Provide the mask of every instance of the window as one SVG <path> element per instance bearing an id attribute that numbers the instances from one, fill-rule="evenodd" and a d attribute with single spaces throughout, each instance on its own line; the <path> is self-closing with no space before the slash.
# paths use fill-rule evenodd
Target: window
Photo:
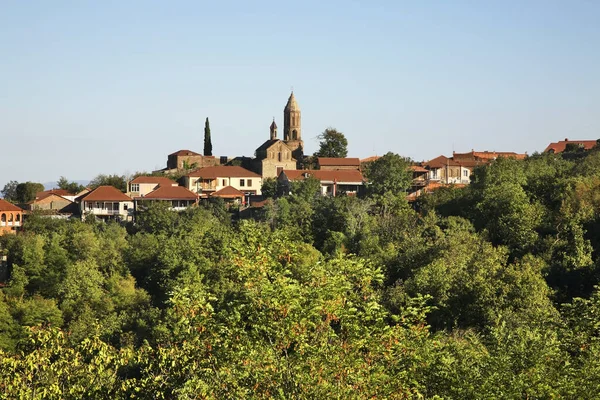
<path id="1" fill-rule="evenodd" d="M 128 204 L 124 203 L 123 208 L 124 211 L 127 211 L 128 209 Z M 118 210 L 118 202 L 117 205 L 116 210 Z"/>
<path id="2" fill-rule="evenodd" d="M 470 176 L 469 175 L 469 171 L 468 170 L 464 170 L 463 172 L 463 176 L 466 177 Z"/>
<path id="3" fill-rule="evenodd" d="M 133 183 L 131 184 L 130 185 L 130 191 L 133 192 L 139 192 L 139 184 L 135 184 Z"/>
<path id="4" fill-rule="evenodd" d="M 227 186 L 227 180 L 226 179 L 222 179 L 222 186 Z"/>
<path id="5" fill-rule="evenodd" d="M 432 178 L 435 179 L 438 177 L 437 169 L 433 169 L 435 170 L 432 170 Z"/>
<path id="6" fill-rule="evenodd" d="M 240 179 L 240 187 L 244 187 L 245 185 L 245 181 L 244 179 Z"/>
<path id="7" fill-rule="evenodd" d="M 252 181 L 253 180 L 249 179 L 247 181 L 247 186 L 250 187 L 252 186 Z"/>
<path id="8" fill-rule="evenodd" d="M 281 162 L 282 160 L 282 154 L 280 151 L 278 154 L 278 161 Z"/>
<path id="9" fill-rule="evenodd" d="M 6 222 L 6 214 L 2 214 L 1 218 L 1 222 Z"/>

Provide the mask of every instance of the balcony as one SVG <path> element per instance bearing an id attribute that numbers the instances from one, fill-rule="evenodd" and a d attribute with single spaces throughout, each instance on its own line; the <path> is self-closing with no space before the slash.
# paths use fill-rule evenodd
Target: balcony
<path id="1" fill-rule="evenodd" d="M 90 208 L 86 209 L 86 213 L 90 214 L 99 215 L 120 215 L 121 211 L 117 209 L 118 210 L 110 209 L 95 208 L 89 209 Z M 127 211 L 123 211 L 123 214 L 127 214 Z"/>
<path id="2" fill-rule="evenodd" d="M 4 227 L 8 226 L 10 227 L 14 226 L 16 227 L 21 226 L 21 222 L 19 221 L 11 221 L 5 222 L 7 221 L 1 221 L 0 223 L 0 227 Z"/>

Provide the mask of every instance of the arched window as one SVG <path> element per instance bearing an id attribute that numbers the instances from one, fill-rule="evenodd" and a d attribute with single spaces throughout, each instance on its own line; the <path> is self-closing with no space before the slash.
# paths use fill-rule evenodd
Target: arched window
<path id="1" fill-rule="evenodd" d="M 282 159 L 282 154 L 280 151 L 278 154 L 278 161 L 280 161 L 281 163 Z"/>
<path id="2" fill-rule="evenodd" d="M 6 214 L 3 213 L 1 216 L 1 222 L 6 222 Z"/>
<path id="3" fill-rule="evenodd" d="M 14 218 L 13 214 L 11 214 L 13 213 L 9 214 L 9 222 L 13 222 Z"/>
<path id="4" fill-rule="evenodd" d="M 293 140 L 297 140 L 297 130 L 293 130 L 292 134 L 292 138 Z"/>
<path id="5" fill-rule="evenodd" d="M 20 214 L 17 214 L 16 219 L 17 222 L 20 222 L 21 217 Z"/>

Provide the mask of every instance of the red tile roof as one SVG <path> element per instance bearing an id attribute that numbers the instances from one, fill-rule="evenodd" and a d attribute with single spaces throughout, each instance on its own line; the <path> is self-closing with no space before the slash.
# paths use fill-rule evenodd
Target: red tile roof
<path id="1" fill-rule="evenodd" d="M 363 182 L 364 178 L 361 172 L 357 170 L 284 170 L 283 172 L 289 180 L 301 180 L 311 176 L 321 181 L 342 183 L 347 182 Z"/>
<path id="2" fill-rule="evenodd" d="M 50 190 L 42 191 L 36 193 L 36 198 L 44 198 L 51 194 L 55 194 L 59 196 L 71 196 L 76 195 L 64 189 L 52 189 Z"/>
<path id="3" fill-rule="evenodd" d="M 5 200 L 1 199 L 0 200 L 0 211 L 24 211 L 21 208 Z"/>
<path id="4" fill-rule="evenodd" d="M 417 165 L 411 165 L 410 168 L 413 172 L 428 172 L 428 170 L 421 166 Z"/>
<path id="5" fill-rule="evenodd" d="M 180 186 L 160 186 L 153 191 L 142 197 L 136 197 L 137 200 L 143 199 L 166 200 L 196 200 L 198 197 L 198 195 L 184 187 Z"/>
<path id="6" fill-rule="evenodd" d="M 322 157 L 318 157 L 318 164 L 321 166 L 353 166 L 360 167 L 360 158 L 340 158 Z"/>
<path id="7" fill-rule="evenodd" d="M 426 166 L 433 169 L 442 168 L 448 166 L 460 166 L 460 164 L 450 158 L 441 155 L 425 163 Z"/>
<path id="8" fill-rule="evenodd" d="M 36 199 L 30 201 L 26 204 L 35 204 L 52 196 L 56 197 L 58 201 L 58 199 L 71 202 L 71 200 L 67 199 L 64 197 L 55 193 L 45 193 L 44 195 L 38 196 L 37 195 Z"/>
<path id="9" fill-rule="evenodd" d="M 205 179 L 225 178 L 229 177 L 252 178 L 261 178 L 261 176 L 244 168 L 237 166 L 212 166 L 198 169 L 192 172 L 187 175 L 189 177 L 201 177 Z"/>
<path id="10" fill-rule="evenodd" d="M 176 152 L 169 154 L 169 156 L 201 156 L 201 154 L 194 152 L 190 150 L 186 150 L 184 149 L 185 150 L 180 150 Z"/>
<path id="11" fill-rule="evenodd" d="M 215 192 L 210 195 L 211 197 L 232 198 L 244 198 L 244 193 L 237 189 L 232 187 L 233 186 L 228 186 Z"/>
<path id="12" fill-rule="evenodd" d="M 132 199 L 113 186 L 100 186 L 94 190 L 90 193 L 85 196 L 80 200 L 84 201 L 121 201 L 132 201 Z"/>
<path id="13" fill-rule="evenodd" d="M 566 139 L 562 141 L 550 143 L 544 151 L 545 152 L 561 153 L 561 152 L 565 151 L 566 147 L 568 143 L 572 143 L 580 145 L 586 150 L 590 150 L 596 146 L 597 142 L 596 140 L 572 140 Z"/>
<path id="14" fill-rule="evenodd" d="M 360 160 L 361 163 L 366 163 L 375 161 L 381 157 L 379 156 L 371 156 Z"/>
<path id="15" fill-rule="evenodd" d="M 168 186 L 177 185 L 177 182 L 165 177 L 147 176 L 138 176 L 129 183 L 140 184 L 153 184 L 164 185 Z"/>

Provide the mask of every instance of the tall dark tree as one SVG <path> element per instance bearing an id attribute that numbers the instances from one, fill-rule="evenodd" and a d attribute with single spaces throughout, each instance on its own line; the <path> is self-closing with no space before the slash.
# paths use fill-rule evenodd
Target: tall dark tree
<path id="1" fill-rule="evenodd" d="M 12 201 L 12 202 L 16 201 L 17 196 L 16 189 L 19 183 L 14 180 L 12 180 L 5 184 L 5 185 L 1 192 L 3 198 L 8 201 Z"/>
<path id="2" fill-rule="evenodd" d="M 320 143 L 319 150 L 314 155 L 317 157 L 324 157 L 343 158 L 347 156 L 347 150 L 348 142 L 343 133 L 338 131 L 334 128 L 327 128 L 323 133 L 318 136 Z"/>
<path id="3" fill-rule="evenodd" d="M 212 156 L 212 148 L 211 135 L 209 121 L 208 117 L 207 117 L 205 122 L 204 135 L 204 155 L 207 156 Z"/>
<path id="4" fill-rule="evenodd" d="M 44 186 L 40 183 L 30 182 L 29 181 L 24 183 L 19 183 L 16 187 L 16 197 L 15 201 L 19 203 L 26 203 L 30 201 L 35 199 L 37 193 L 45 190 Z"/>

